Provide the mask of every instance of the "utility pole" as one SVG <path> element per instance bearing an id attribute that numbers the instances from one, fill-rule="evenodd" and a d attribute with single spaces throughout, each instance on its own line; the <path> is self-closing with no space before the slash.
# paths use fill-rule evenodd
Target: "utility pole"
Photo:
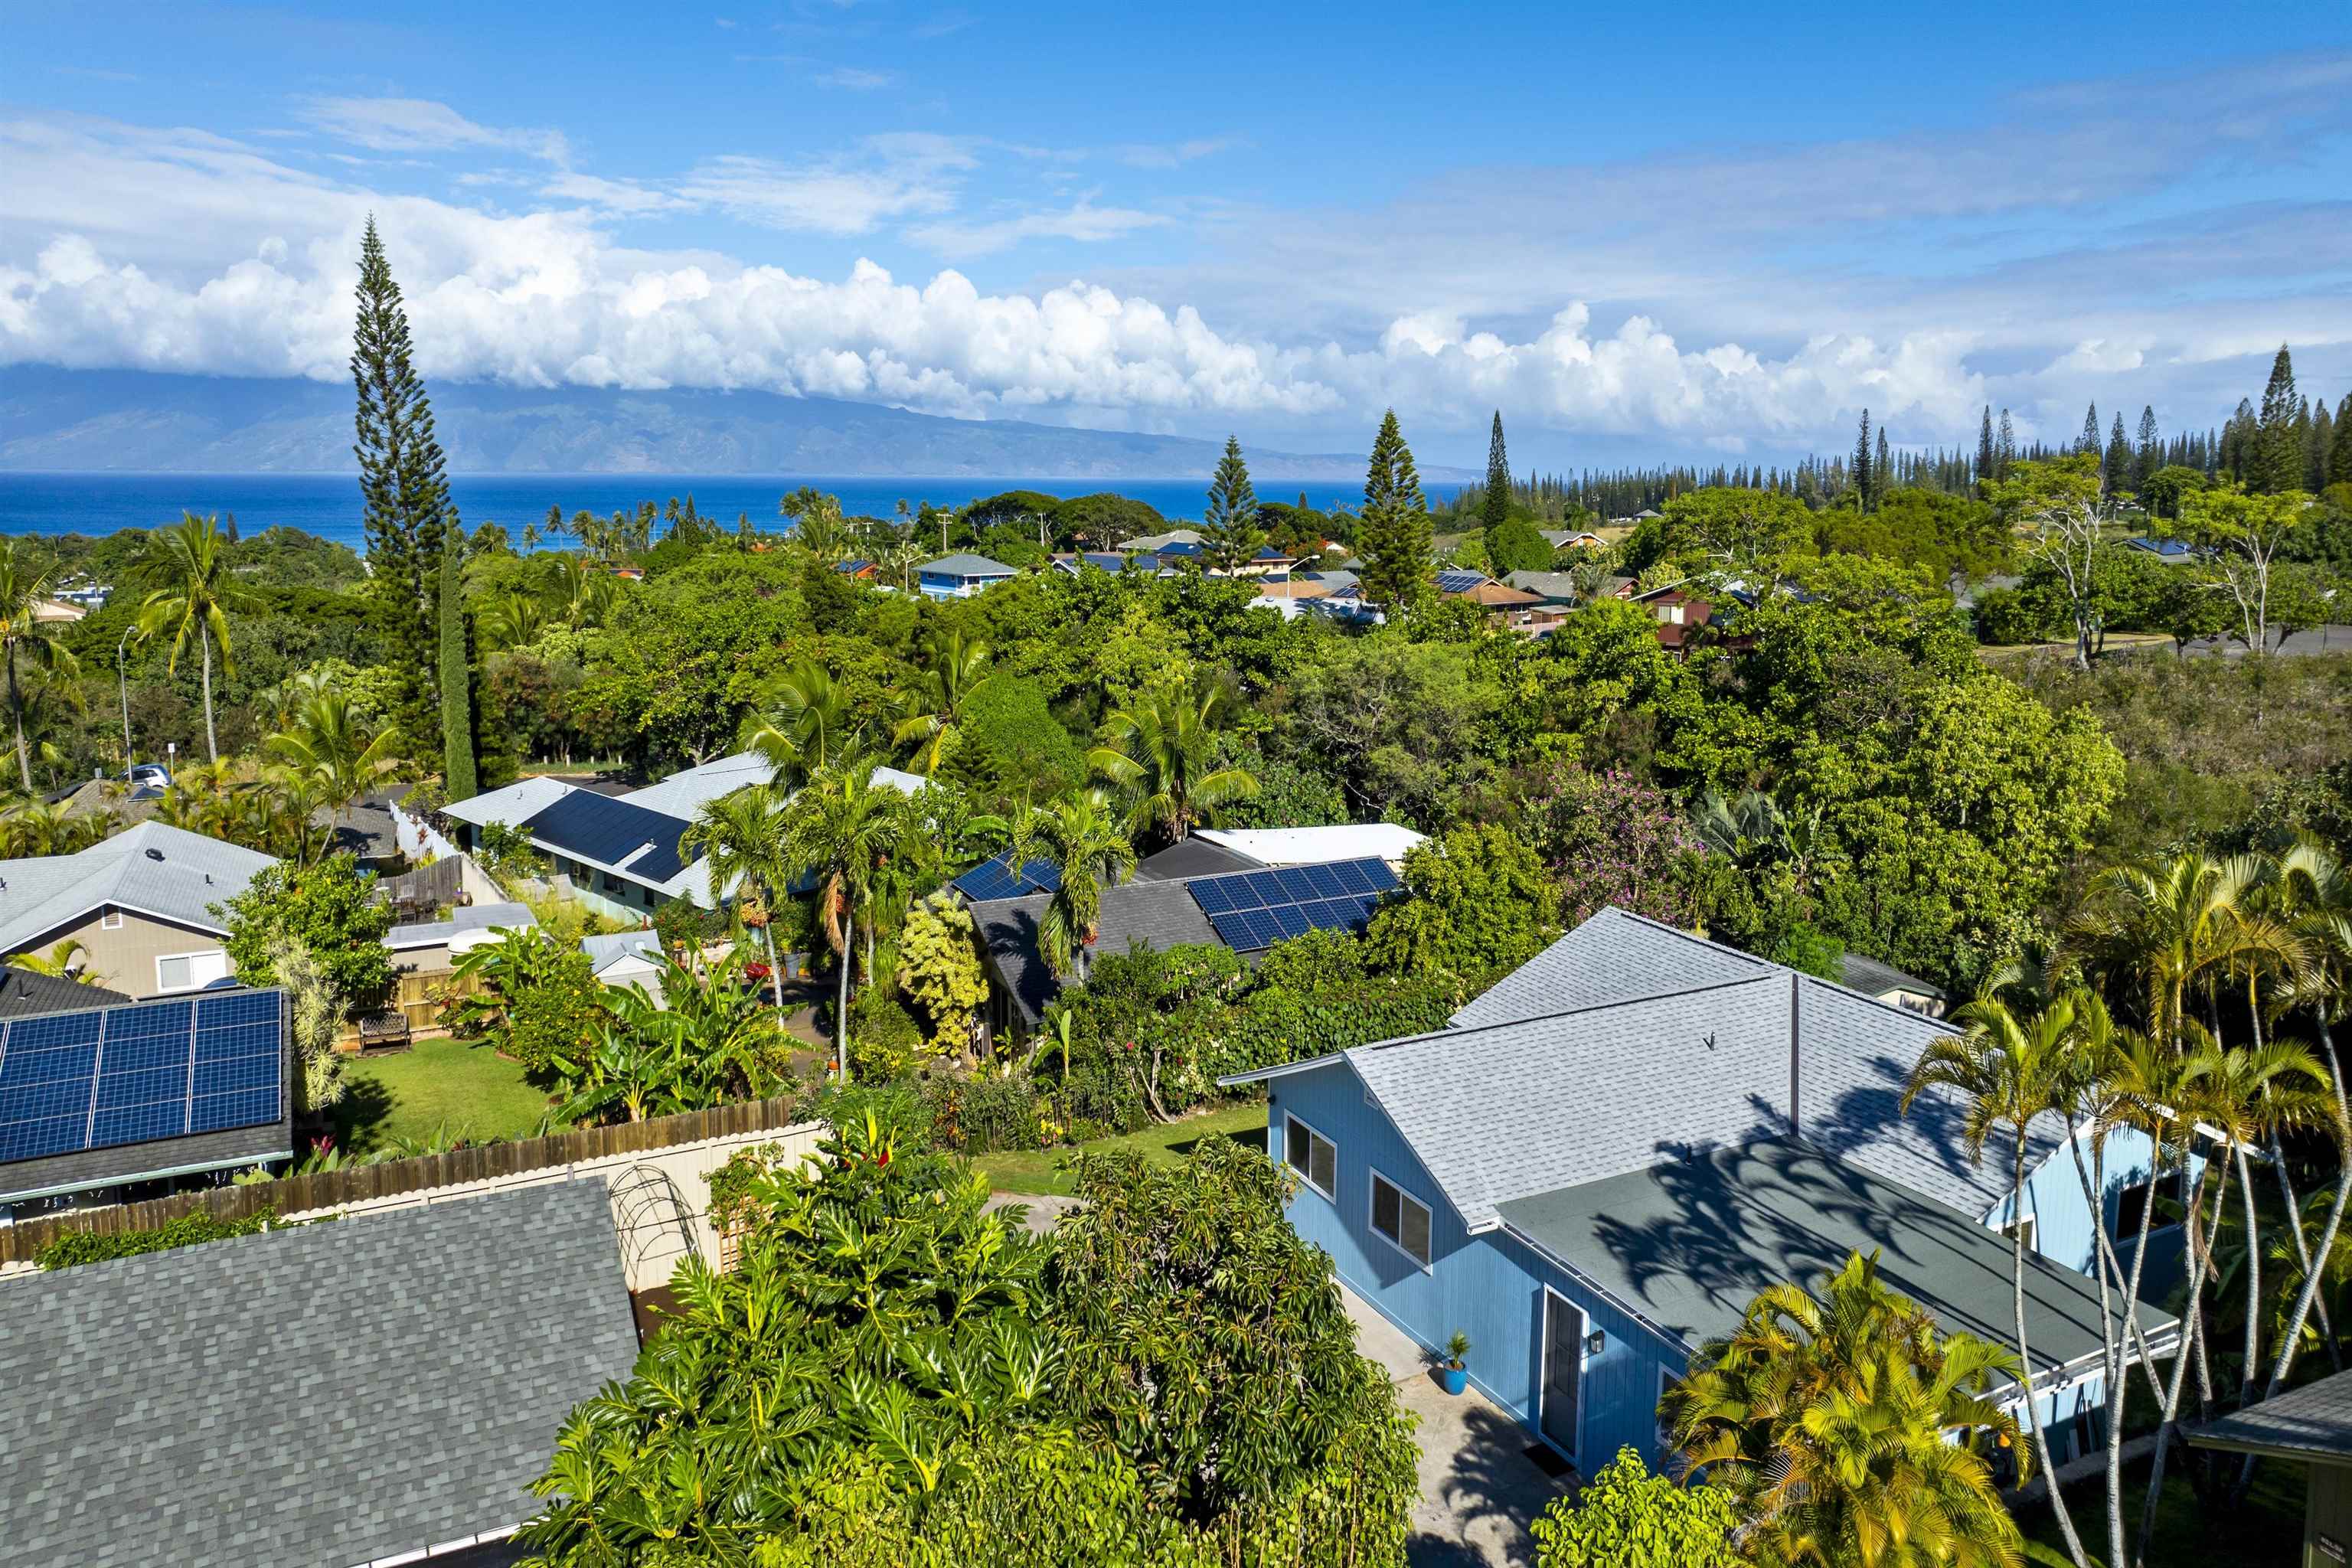
<path id="1" fill-rule="evenodd" d="M 135 623 L 128 627 L 118 644 L 118 676 L 125 753 L 124 773 L 125 784 L 129 784 L 133 760 L 127 700 L 127 675 L 124 662 L 127 641 L 140 630 Z"/>

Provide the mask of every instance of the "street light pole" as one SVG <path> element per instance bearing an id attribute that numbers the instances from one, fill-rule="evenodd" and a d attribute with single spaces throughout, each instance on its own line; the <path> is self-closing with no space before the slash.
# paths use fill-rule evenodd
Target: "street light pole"
<path id="1" fill-rule="evenodd" d="M 136 633 L 138 628 L 135 623 L 128 627 L 118 644 L 118 673 L 125 751 L 125 783 L 129 784 L 133 762 L 130 722 L 127 701 L 127 674 L 125 670 L 124 658 L 128 638 Z"/>

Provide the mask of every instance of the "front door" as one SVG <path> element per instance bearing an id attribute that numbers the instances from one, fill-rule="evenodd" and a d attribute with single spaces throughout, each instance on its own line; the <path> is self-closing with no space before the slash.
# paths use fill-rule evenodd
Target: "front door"
<path id="1" fill-rule="evenodd" d="M 1544 1373 L 1541 1394 L 1540 1427 L 1543 1436 L 1571 1460 L 1577 1457 L 1579 1403 L 1585 1318 L 1580 1309 L 1563 1298 L 1547 1290 Z"/>

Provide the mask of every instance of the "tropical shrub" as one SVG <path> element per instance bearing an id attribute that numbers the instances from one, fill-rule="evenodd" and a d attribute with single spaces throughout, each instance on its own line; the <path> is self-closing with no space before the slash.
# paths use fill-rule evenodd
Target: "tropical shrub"
<path id="1" fill-rule="evenodd" d="M 240 984 L 265 987 L 278 983 L 271 957 L 273 942 L 283 937 L 299 943 L 315 958 L 346 1018 L 380 1009 L 392 990 L 395 976 L 383 940 L 392 922 L 391 908 L 374 898 L 374 873 L 362 869 L 351 855 L 337 853 L 304 868 L 283 863 L 263 868 L 238 896 L 211 907 L 228 925 L 226 949 Z"/>
<path id="2" fill-rule="evenodd" d="M 596 1039 L 614 993 L 596 979 L 589 955 L 575 946 L 562 945 L 537 931 L 504 931 L 497 941 L 478 945 L 457 962 L 456 975 L 479 982 L 478 991 L 452 997 L 443 1007 L 443 1020 L 459 1037 L 478 1040 L 520 1064 L 530 1075 L 550 1075 Z"/>
<path id="3" fill-rule="evenodd" d="M 898 979 L 902 991 L 920 1008 L 931 1026 L 928 1045 L 934 1055 L 964 1058 L 971 1054 L 973 1013 L 988 999 L 988 986 L 978 955 L 973 918 L 952 893 L 944 889 L 916 904 L 909 911 L 898 945 Z"/>
<path id="4" fill-rule="evenodd" d="M 1731 1542 L 1738 1515 L 1727 1492 L 1705 1485 L 1680 1486 L 1667 1478 L 1650 1476 L 1638 1453 L 1627 1447 L 1584 1486 L 1573 1500 L 1559 1497 L 1528 1527 L 1537 1542 L 1536 1568 L 1734 1568 L 1744 1561 Z"/>
<path id="5" fill-rule="evenodd" d="M 279 1223 L 274 1211 L 267 1209 L 241 1218 L 223 1219 L 204 1212 L 185 1215 L 152 1228 L 101 1234 L 85 1231 L 67 1232 L 52 1238 L 37 1252 L 34 1262 L 46 1271 L 176 1248 L 230 1237 L 257 1234 Z"/>
<path id="6" fill-rule="evenodd" d="M 1390 973 L 1444 976 L 1465 991 L 1528 960 L 1557 934 L 1559 897 L 1534 849 L 1522 837 L 1500 826 L 1484 825 L 1456 829 L 1409 850 L 1403 864 L 1406 896 L 1388 901 L 1375 913 L 1367 935 L 1367 956 L 1372 966 Z"/>

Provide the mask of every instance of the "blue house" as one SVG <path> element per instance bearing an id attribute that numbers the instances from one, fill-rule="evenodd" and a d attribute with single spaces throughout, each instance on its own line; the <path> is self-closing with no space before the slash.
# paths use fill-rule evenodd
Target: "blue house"
<path id="1" fill-rule="evenodd" d="M 1658 1464 L 1657 1400 L 1706 1339 L 1729 1331 L 1759 1289 L 1782 1279 L 1811 1284 L 1855 1250 L 1881 1252 L 1882 1277 L 1953 1329 L 2011 1341 L 2010 1143 L 1996 1137 L 1979 1166 L 1966 1155 L 1958 1097 L 1931 1090 L 1901 1113 L 1902 1087 L 1923 1046 L 1949 1025 L 1622 911 L 1598 914 L 1456 1014 L 1446 1029 L 1228 1079 L 1266 1086 L 1271 1152 L 1298 1177 L 1288 1212 L 1297 1232 L 1330 1255 L 1342 1283 L 1425 1347 L 1467 1333 L 1472 1382 L 1587 1475 L 1627 1445 Z M 2101 1305 L 2088 1267 L 2099 1222 L 2137 1236 L 2137 1204 L 2147 1202 L 2147 1145 L 2118 1131 L 2105 1145 L 2103 1202 L 2086 1199 L 2063 1123 L 2030 1128 L 2028 1310 L 2032 1389 L 2061 1453 L 2093 1449 L 2104 1437 Z"/>
<path id="2" fill-rule="evenodd" d="M 919 590 L 933 599 L 970 598 L 1018 574 L 1013 568 L 978 554 L 965 552 L 948 555 L 920 566 L 919 574 Z"/>

